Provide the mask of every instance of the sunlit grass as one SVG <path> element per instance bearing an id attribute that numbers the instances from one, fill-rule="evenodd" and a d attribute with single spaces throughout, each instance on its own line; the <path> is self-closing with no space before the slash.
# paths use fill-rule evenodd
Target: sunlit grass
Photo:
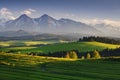
<path id="1" fill-rule="evenodd" d="M 14 50 L 19 50 L 30 49 L 37 48 L 35 47 L 11 47 L 13 48 L 9 48 L 7 49 Z"/>
<path id="2" fill-rule="evenodd" d="M 11 65 L 15 64 L 13 65 L 27 66 L 33 66 L 39 64 L 41 64 L 45 62 L 61 61 L 75 61 L 75 59 L 60 58 L 53 57 L 39 56 L 35 56 L 22 54 L 18 54 L 6 53 L 0 53 L 0 64 Z"/>
<path id="3" fill-rule="evenodd" d="M 88 44 L 96 46 L 100 46 L 106 48 L 112 48 L 110 49 L 114 48 L 112 49 L 120 47 L 120 45 L 109 44 L 105 43 L 97 42 L 86 42 L 86 44 Z"/>
<path id="4" fill-rule="evenodd" d="M 2 47 L 7 46 L 19 46 L 24 45 L 23 41 L 18 41 L 15 40 L 11 41 L 0 41 L 0 46 L 4 46 Z"/>
<path id="5" fill-rule="evenodd" d="M 37 41 L 28 41 L 23 43 L 28 46 L 32 45 L 45 44 L 51 44 L 51 42 L 47 42 Z"/>
<path id="6" fill-rule="evenodd" d="M 2 47 L 7 46 L 30 46 L 35 45 L 46 44 L 44 45 L 48 44 L 59 43 L 59 42 L 62 43 L 59 41 L 31 41 L 27 40 L 29 41 L 23 40 L 14 40 L 12 41 L 0 41 L 0 46 L 4 46 Z"/>
<path id="7" fill-rule="evenodd" d="M 0 46 L 10 46 L 10 44 L 6 42 L 0 42 Z"/>

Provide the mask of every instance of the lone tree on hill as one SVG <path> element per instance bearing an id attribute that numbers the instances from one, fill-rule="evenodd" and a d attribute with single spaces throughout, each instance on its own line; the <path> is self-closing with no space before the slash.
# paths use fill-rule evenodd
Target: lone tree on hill
<path id="1" fill-rule="evenodd" d="M 98 51 L 96 49 L 93 53 L 93 58 L 100 59 L 101 57 Z"/>
<path id="2" fill-rule="evenodd" d="M 87 53 L 86 58 L 86 59 L 90 59 L 91 57 L 90 53 Z"/>

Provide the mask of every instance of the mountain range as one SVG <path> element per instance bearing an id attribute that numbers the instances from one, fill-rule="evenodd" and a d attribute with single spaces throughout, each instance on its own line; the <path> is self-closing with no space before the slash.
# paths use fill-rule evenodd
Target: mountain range
<path id="1" fill-rule="evenodd" d="M 113 26 L 104 24 L 99 24 L 93 25 L 95 26 L 90 25 L 80 22 L 75 21 L 70 19 L 62 18 L 58 20 L 46 14 L 45 14 L 38 18 L 32 18 L 28 16 L 25 14 L 22 15 L 14 20 L 4 20 L 0 19 L 0 36 L 5 36 L 4 32 L 5 33 L 8 34 L 10 37 L 10 33 L 12 36 L 16 35 L 17 36 L 32 35 L 27 33 L 29 32 L 30 33 L 40 34 L 41 33 L 59 34 L 67 34 L 71 33 L 76 34 L 74 33 L 81 34 L 95 35 L 100 36 L 112 36 L 116 37 L 120 36 L 120 32 L 118 29 L 118 31 L 114 29 L 113 28 L 112 30 Z M 14 35 L 12 35 L 13 33 Z"/>

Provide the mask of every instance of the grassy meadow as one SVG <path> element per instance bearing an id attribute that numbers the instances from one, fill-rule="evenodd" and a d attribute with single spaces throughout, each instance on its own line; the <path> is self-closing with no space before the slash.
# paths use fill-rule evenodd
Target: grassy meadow
<path id="1" fill-rule="evenodd" d="M 76 59 L 76 60 L 60 58 L 48 57 L 39 56 L 35 56 L 20 54 L 0 53 L 0 80 L 120 80 L 120 70 L 119 65 L 120 67 L 120 62 L 118 61 L 113 60 L 109 61 L 109 59 L 103 59 L 93 60 L 95 59 L 88 60 L 84 60 Z"/>

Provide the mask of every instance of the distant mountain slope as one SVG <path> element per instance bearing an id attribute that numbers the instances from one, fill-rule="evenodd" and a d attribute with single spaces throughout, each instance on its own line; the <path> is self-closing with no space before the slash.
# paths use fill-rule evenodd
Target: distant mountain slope
<path id="1" fill-rule="evenodd" d="M 25 14 L 22 15 L 14 20 L 10 20 L 0 19 L 0 32 L 3 31 L 1 32 L 8 31 L 16 31 L 23 30 L 31 33 L 32 32 L 42 33 L 59 34 L 68 34 L 70 33 L 77 34 L 75 33 L 80 34 L 86 34 L 94 36 L 94 35 L 97 36 L 102 36 L 119 37 L 120 35 L 120 28 L 118 27 L 114 27 L 116 26 L 109 25 L 102 23 L 97 24 L 95 25 L 91 25 L 80 22 L 79 22 L 69 19 L 62 18 L 58 20 L 46 14 L 45 14 L 38 18 L 32 18 L 28 16 Z"/>
<path id="2" fill-rule="evenodd" d="M 97 35 L 102 33 L 93 27 L 83 23 L 74 21 L 69 19 L 65 19 L 63 18 L 59 20 L 57 20 L 51 17 L 46 14 L 45 14 L 39 18 L 31 18 L 24 14 L 19 17 L 17 19 L 8 21 L 5 23 L 4 30 L 11 31 L 23 30 L 32 32 L 36 32 L 49 33 L 79 33 L 86 34 Z"/>
<path id="3" fill-rule="evenodd" d="M 6 22 L 5 26 L 5 30 L 15 31 L 18 30 L 25 30 L 29 31 L 34 29 L 35 24 L 33 23 L 33 19 L 24 14 L 22 15 L 18 18 L 17 19 Z"/>

